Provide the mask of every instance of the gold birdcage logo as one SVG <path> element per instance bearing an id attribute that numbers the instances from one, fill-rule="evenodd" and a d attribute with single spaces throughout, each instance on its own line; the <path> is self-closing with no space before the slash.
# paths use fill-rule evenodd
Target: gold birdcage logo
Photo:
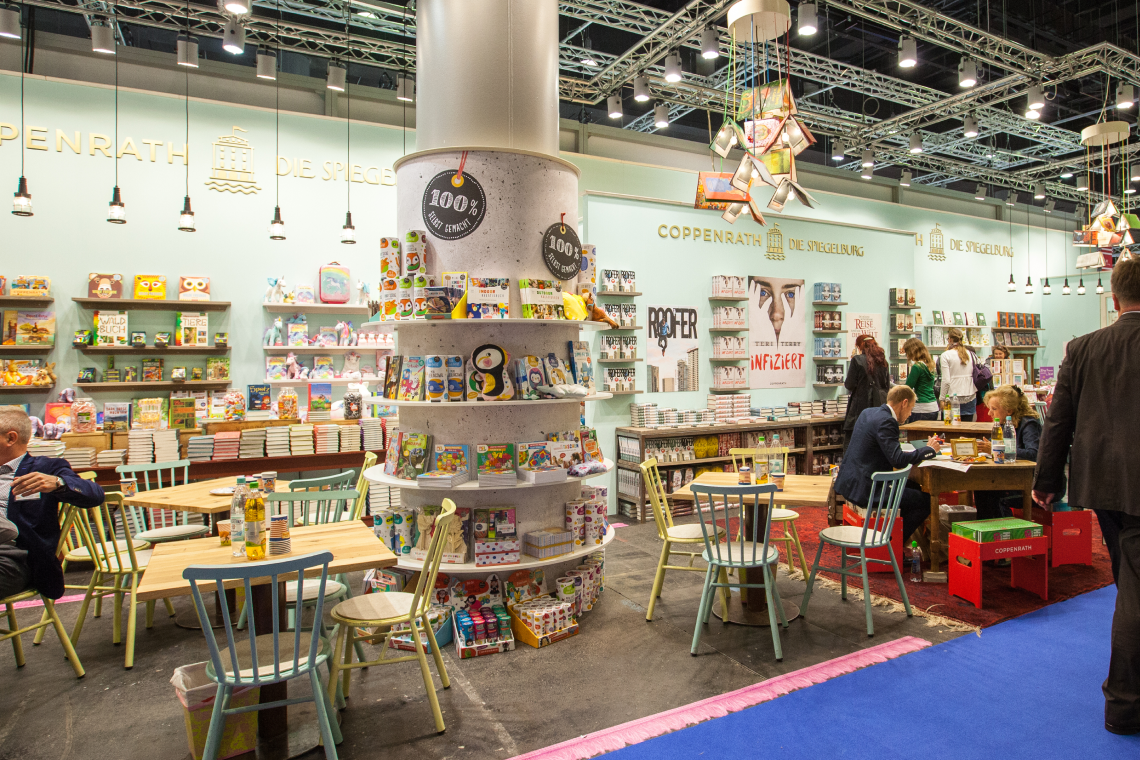
<path id="1" fill-rule="evenodd" d="M 784 260 L 785 258 L 783 243 L 783 234 L 779 228 L 778 223 L 774 223 L 772 228 L 767 232 L 767 250 L 765 257 L 771 260 Z"/>
<path id="2" fill-rule="evenodd" d="M 205 184 L 208 188 L 223 192 L 254 194 L 261 188 L 255 183 L 253 149 L 244 137 L 237 135 L 237 132 L 246 133 L 244 129 L 234 126 L 231 135 L 223 135 L 214 142 L 212 148 L 213 163 L 210 178 Z"/>
<path id="3" fill-rule="evenodd" d="M 937 222 L 935 228 L 930 231 L 930 245 L 928 257 L 932 260 L 937 261 L 946 261 L 944 246 L 944 236 Z"/>

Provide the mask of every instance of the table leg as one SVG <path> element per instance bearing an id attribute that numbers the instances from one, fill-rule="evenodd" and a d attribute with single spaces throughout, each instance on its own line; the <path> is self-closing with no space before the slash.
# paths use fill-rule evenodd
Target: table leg
<path id="1" fill-rule="evenodd" d="M 257 633 L 271 633 L 273 629 L 272 610 L 272 594 L 276 592 L 278 599 L 278 626 L 280 631 L 285 631 L 287 623 L 287 616 L 284 584 L 279 583 L 275 587 L 269 584 L 252 585 L 251 609 Z M 288 729 L 287 706 L 258 711 L 259 735 L 263 738 L 272 738 L 286 733 Z M 260 703 L 262 704 L 288 699 L 287 681 L 275 684 L 262 686 L 260 690 Z"/>
<path id="2" fill-rule="evenodd" d="M 1032 521 L 1033 513 L 1033 504 L 1031 487 L 1028 487 L 1022 492 L 1023 496 L 1023 519 L 1027 521 Z"/>
<path id="3" fill-rule="evenodd" d="M 931 507 L 930 530 L 930 569 L 932 573 L 938 572 L 940 559 L 945 549 L 945 545 L 941 538 L 941 531 L 938 498 L 941 491 L 941 483 L 938 474 L 934 471 L 938 468 L 923 468 L 927 470 L 924 480 L 924 486 L 930 498 Z"/>
<path id="4" fill-rule="evenodd" d="M 770 622 L 765 592 L 763 588 L 742 588 L 738 593 L 730 594 L 728 608 L 724 610 L 723 595 L 719 593 L 715 597 L 713 605 L 713 614 L 724 621 L 751 626 L 769 626 Z M 774 587 L 772 596 L 783 605 L 786 619 L 790 621 L 800 616 L 799 605 L 781 598 Z M 752 526 L 752 512 L 746 509 L 745 520 L 745 533 L 751 536 Z M 750 570 L 739 569 L 740 581 L 747 584 Z M 756 568 L 756 573 L 762 577 L 762 570 Z M 761 519 L 767 519 L 762 510 Z M 777 567 L 773 566 L 773 579 Z"/>

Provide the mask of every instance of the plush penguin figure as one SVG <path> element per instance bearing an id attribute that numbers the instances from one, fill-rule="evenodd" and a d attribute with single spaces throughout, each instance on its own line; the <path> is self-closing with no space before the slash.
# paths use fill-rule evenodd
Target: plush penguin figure
<path id="1" fill-rule="evenodd" d="M 508 373 L 509 356 L 505 350 L 498 346 L 491 344 L 485 344 L 475 349 L 472 354 L 471 360 L 475 370 L 483 374 L 483 382 L 479 395 L 479 400 L 510 400 L 513 396 L 513 386 Z"/>

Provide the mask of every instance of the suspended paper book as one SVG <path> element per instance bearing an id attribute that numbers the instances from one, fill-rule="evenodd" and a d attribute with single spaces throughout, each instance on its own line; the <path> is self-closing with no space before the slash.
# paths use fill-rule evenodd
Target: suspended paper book
<path id="1" fill-rule="evenodd" d="M 719 210 L 725 210 L 729 203 L 737 202 L 741 203 L 747 201 L 747 194 L 735 189 L 731 184 L 732 174 L 715 172 L 699 172 L 694 208 L 700 209 Z"/>
<path id="2" fill-rule="evenodd" d="M 744 121 L 743 132 L 745 140 L 744 145 L 757 153 L 761 153 L 770 149 L 775 142 L 781 137 L 786 119 L 773 119 L 748 120 Z"/>
<path id="3" fill-rule="evenodd" d="M 783 119 L 798 112 L 797 110 L 788 80 L 780 79 L 768 83 L 757 88 L 747 90 L 742 93 L 737 118 L 751 117 L 755 115 L 753 110 L 758 110 L 760 118 L 772 118 Z"/>
<path id="4" fill-rule="evenodd" d="M 751 185 L 753 176 L 756 172 L 753 165 L 752 156 L 746 152 L 742 158 L 737 168 L 732 177 L 731 183 L 733 187 L 742 192 L 747 193 Z"/>
<path id="5" fill-rule="evenodd" d="M 745 203 L 731 203 L 725 210 L 722 215 L 722 218 L 729 223 L 734 223 L 743 211 L 745 207 Z"/>
<path id="6" fill-rule="evenodd" d="M 1119 214 L 1119 212 L 1111 200 L 1105 199 L 1098 203 L 1094 208 L 1092 213 L 1093 217 L 1106 216 L 1115 216 Z"/>
<path id="7" fill-rule="evenodd" d="M 745 140 L 744 135 L 738 124 L 731 120 L 726 120 L 718 132 L 709 148 L 723 158 L 727 158 L 730 151 L 738 145 L 743 145 Z"/>
<path id="8" fill-rule="evenodd" d="M 816 200 L 800 185 L 794 181 L 790 182 L 793 191 L 800 203 L 809 208 L 815 208 Z"/>
<path id="9" fill-rule="evenodd" d="M 785 178 L 780 183 L 773 194 L 768 204 L 768 208 L 777 212 L 781 212 L 785 205 L 791 192 L 792 183 L 789 179 Z"/>
<path id="10" fill-rule="evenodd" d="M 779 181 L 775 179 L 764 162 L 754 158 L 753 163 L 755 169 L 758 175 L 758 179 L 764 183 L 774 188 L 779 186 Z"/>
<path id="11" fill-rule="evenodd" d="M 755 198 L 751 198 L 748 205 L 750 213 L 754 221 L 762 226 L 766 226 L 766 222 L 760 210 L 759 205 Z"/>

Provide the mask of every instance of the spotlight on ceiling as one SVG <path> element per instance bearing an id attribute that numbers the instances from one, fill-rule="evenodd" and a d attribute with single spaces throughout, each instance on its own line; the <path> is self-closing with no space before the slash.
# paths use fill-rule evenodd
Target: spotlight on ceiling
<path id="1" fill-rule="evenodd" d="M 0 37 L 12 39 L 21 39 L 20 20 L 20 10 L 18 6 L 10 4 L 0 5 Z"/>
<path id="2" fill-rule="evenodd" d="M 1076 184 L 1076 189 L 1083 192 L 1089 190 L 1089 183 L 1086 176 L 1084 177 L 1078 177 Z"/>
<path id="3" fill-rule="evenodd" d="M 975 138 L 979 135 L 977 118 L 972 114 L 964 116 L 963 136 L 967 138 Z"/>
<path id="4" fill-rule="evenodd" d="M 914 38 L 909 36 L 902 36 L 898 42 L 898 65 L 903 68 L 910 68 L 916 66 L 917 62 L 917 53 L 916 42 Z"/>
<path id="5" fill-rule="evenodd" d="M 813 35 L 818 31 L 817 14 L 817 8 L 815 3 L 800 3 L 798 11 L 798 24 L 797 28 L 799 36 L 809 36 Z"/>
<path id="6" fill-rule="evenodd" d="M 874 166 L 874 155 L 872 149 L 864 149 L 862 152 L 862 167 L 867 168 Z"/>
<path id="7" fill-rule="evenodd" d="M 682 78 L 682 71 L 680 55 L 675 51 L 666 56 L 664 66 L 664 75 L 665 81 L 672 83 L 680 82 Z"/>
<path id="8" fill-rule="evenodd" d="M 277 77 L 277 55 L 276 51 L 259 48 L 257 52 L 257 59 L 256 76 L 262 79 L 274 81 Z"/>
<path id="9" fill-rule="evenodd" d="M 831 156 L 833 161 L 841 161 L 845 159 L 846 147 L 845 143 L 841 141 L 835 141 L 832 145 L 832 154 Z"/>
<path id="10" fill-rule="evenodd" d="M 1046 202 L 1044 206 L 1044 213 L 1052 213 L 1055 209 L 1056 205 L 1056 201 L 1050 197 Z"/>
<path id="11" fill-rule="evenodd" d="M 1129 176 L 1129 181 L 1134 182 L 1140 182 L 1140 162 L 1134 164 L 1130 167 Z"/>
<path id="12" fill-rule="evenodd" d="M 650 95 L 648 79 L 644 76 L 638 76 L 634 78 L 633 86 L 634 92 L 634 100 L 638 102 L 646 102 L 650 99 Z"/>
<path id="13" fill-rule="evenodd" d="M 616 119 L 621 118 L 623 114 L 621 97 L 617 95 L 612 95 L 608 97 L 607 102 L 608 114 L 611 119 Z"/>
<path id="14" fill-rule="evenodd" d="M 327 80 L 327 89 L 339 92 L 344 92 L 346 85 L 346 81 L 347 71 L 345 65 L 334 59 L 328 63 Z"/>
<path id="15" fill-rule="evenodd" d="M 911 181 L 913 177 L 912 172 L 908 170 L 904 170 L 901 174 L 900 181 L 900 186 L 905 187 L 911 187 Z"/>
<path id="16" fill-rule="evenodd" d="M 985 200 L 987 194 L 987 190 L 983 183 L 978 183 L 976 189 L 974 196 L 976 200 L 981 201 Z"/>
<path id="17" fill-rule="evenodd" d="M 654 119 L 655 127 L 659 129 L 667 128 L 670 122 L 668 105 L 661 103 L 655 105 L 654 114 Z"/>
<path id="18" fill-rule="evenodd" d="M 701 34 L 701 43 L 702 57 L 706 59 L 714 59 L 720 56 L 719 45 L 719 34 L 716 28 L 711 26 L 705 28 Z"/>
<path id="19" fill-rule="evenodd" d="M 245 26 L 235 19 L 231 19 L 226 22 L 223 33 L 223 49 L 234 55 L 240 55 L 244 53 L 245 39 Z"/>
<path id="20" fill-rule="evenodd" d="M 1016 205 L 1018 198 L 1017 193 L 1012 189 L 1008 189 L 1004 201 L 1006 206 L 1012 207 Z"/>
<path id="21" fill-rule="evenodd" d="M 958 66 L 959 86 L 963 88 L 969 88 L 974 87 L 977 83 L 977 65 L 975 61 L 968 57 L 963 57 Z"/>
<path id="22" fill-rule="evenodd" d="M 415 78 L 405 73 L 400 73 L 397 77 L 397 100 L 404 102 L 414 102 L 415 98 Z"/>
<path id="23" fill-rule="evenodd" d="M 595 67 L 598 65 L 597 61 L 592 54 L 592 43 L 589 37 L 583 37 L 582 44 L 583 52 L 580 58 L 580 62 L 587 67 Z"/>
<path id="24" fill-rule="evenodd" d="M 924 149 L 921 135 L 916 133 L 911 135 L 909 139 L 909 150 L 911 154 L 917 154 L 922 153 Z"/>
<path id="25" fill-rule="evenodd" d="M 224 10 L 236 15 L 244 15 L 250 12 L 251 3 L 246 0 L 220 0 L 220 4 Z"/>
<path id="26" fill-rule="evenodd" d="M 1045 183 L 1036 183 L 1034 186 L 1034 194 L 1033 196 L 1035 200 L 1041 200 L 1045 198 Z"/>
<path id="27" fill-rule="evenodd" d="M 115 33 L 113 29 L 106 20 L 96 20 L 91 23 L 90 29 L 93 52 L 104 54 L 116 54 L 116 49 Z"/>
<path id="28" fill-rule="evenodd" d="M 198 38 L 194 36 L 190 36 L 183 34 L 179 34 L 176 41 L 177 51 L 177 55 L 176 60 L 178 65 L 193 68 L 198 68 Z"/>
<path id="29" fill-rule="evenodd" d="M 1134 103 L 1134 90 L 1132 85 L 1124 83 L 1119 83 L 1116 92 L 1116 107 L 1119 109 L 1128 109 L 1132 107 Z"/>
<path id="30" fill-rule="evenodd" d="M 1065 167 L 1059 175 L 1061 179 L 1068 179 L 1074 177 L 1074 172 L 1070 169 Z"/>
<path id="31" fill-rule="evenodd" d="M 1040 117 L 1040 112 L 1044 107 L 1045 100 L 1043 93 L 1043 87 L 1039 84 L 1035 84 L 1028 87 L 1025 118 L 1035 120 Z"/>

